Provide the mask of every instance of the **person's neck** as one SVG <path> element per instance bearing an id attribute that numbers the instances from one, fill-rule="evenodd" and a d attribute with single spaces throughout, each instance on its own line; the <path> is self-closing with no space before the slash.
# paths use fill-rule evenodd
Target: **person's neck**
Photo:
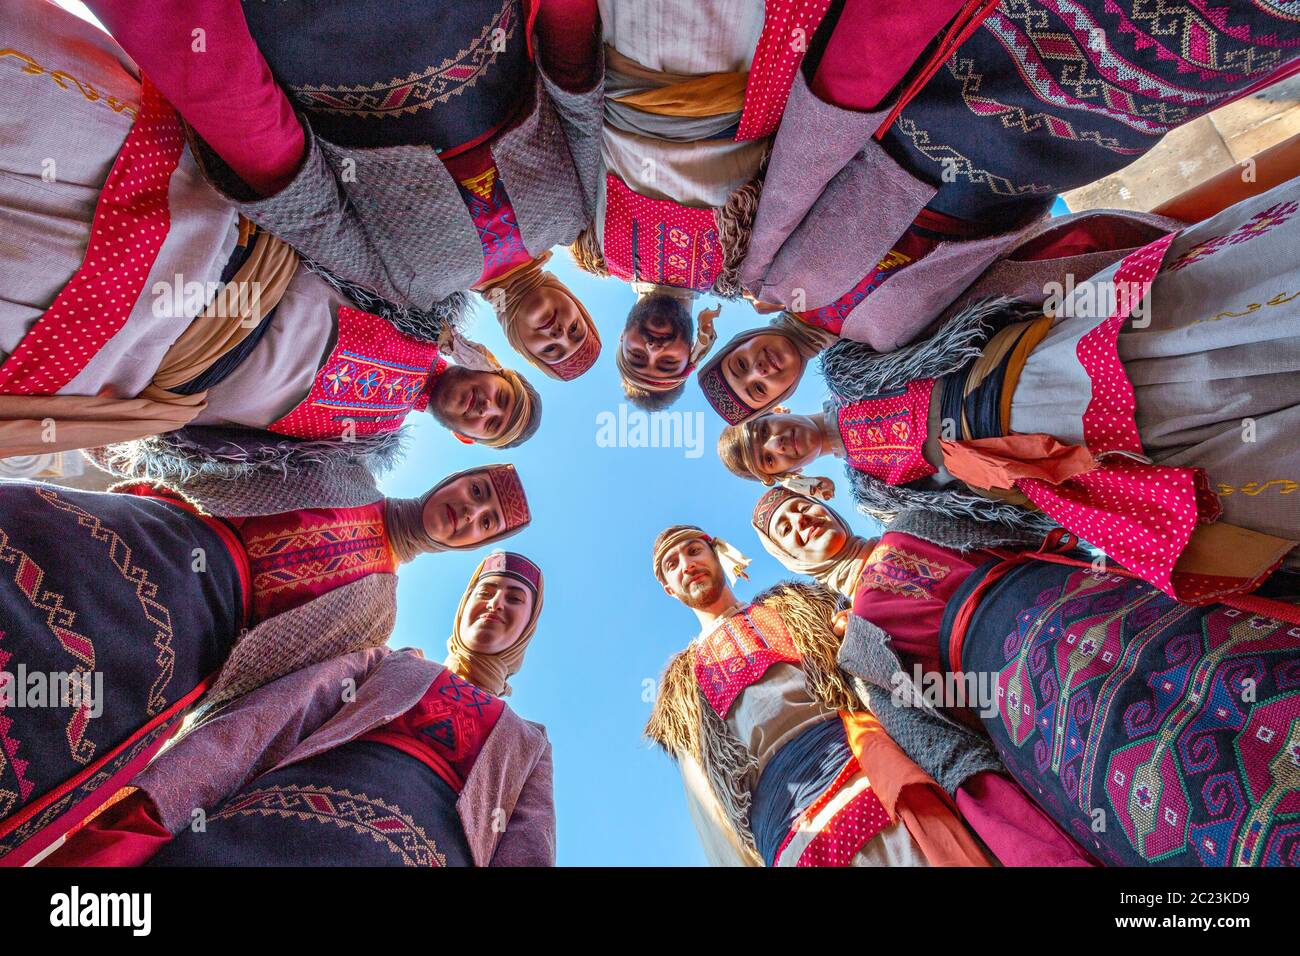
<path id="1" fill-rule="evenodd" d="M 824 412 L 809 416 L 818 431 L 819 439 L 819 456 L 834 455 L 834 446 L 831 435 L 831 427 Z"/>
<path id="2" fill-rule="evenodd" d="M 725 616 L 730 609 L 740 602 L 729 587 L 725 587 L 716 601 L 703 608 L 692 608 L 700 625 L 701 632 L 709 629 Z"/>

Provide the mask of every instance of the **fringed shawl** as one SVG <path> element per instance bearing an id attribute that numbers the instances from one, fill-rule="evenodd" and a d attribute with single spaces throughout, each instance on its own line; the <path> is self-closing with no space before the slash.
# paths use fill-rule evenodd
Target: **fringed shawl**
<path id="1" fill-rule="evenodd" d="M 393 432 L 357 437 L 350 442 L 339 439 L 298 440 L 250 430 L 209 427 L 191 427 L 164 434 L 82 451 L 88 460 L 115 477 L 186 484 L 196 479 L 243 479 L 261 476 L 286 478 L 292 473 L 324 466 L 336 469 L 358 463 L 376 475 L 389 471 L 401 458 L 409 433 L 406 428 Z"/>
<path id="2" fill-rule="evenodd" d="M 752 791 L 757 782 L 757 761 L 704 699 L 695 676 L 694 644 L 673 656 L 660 680 L 659 693 L 643 733 L 677 759 L 688 757 L 699 762 L 726 817 L 755 864 L 760 866 L 749 822 Z M 838 669 L 837 658 L 840 641 L 832 629 L 831 619 L 839 607 L 839 598 L 820 584 L 782 582 L 759 594 L 752 603 L 765 605 L 780 615 L 798 650 L 809 694 L 831 709 L 861 709 L 848 677 Z"/>
<path id="3" fill-rule="evenodd" d="M 850 402 L 905 386 L 916 379 L 941 377 L 960 369 L 979 356 L 992 331 L 1039 312 L 1037 308 L 1005 298 L 983 300 L 964 308 L 925 341 L 887 354 L 878 353 L 865 344 L 844 340 L 831 347 L 821 356 L 822 372 L 827 384 L 839 399 Z M 851 493 L 859 511 L 887 525 L 904 511 L 927 511 L 944 520 L 962 523 L 963 529 L 955 539 L 944 536 L 942 521 L 936 525 L 934 544 L 957 547 L 988 547 L 1013 544 L 1025 545 L 1039 542 L 1057 523 L 1043 514 L 964 491 L 889 485 L 852 468 L 846 468 Z M 966 522 L 982 523 L 973 532 Z"/>

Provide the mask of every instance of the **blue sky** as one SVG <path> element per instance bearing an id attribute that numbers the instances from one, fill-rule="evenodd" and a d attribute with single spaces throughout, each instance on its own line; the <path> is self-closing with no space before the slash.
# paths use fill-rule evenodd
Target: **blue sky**
<path id="1" fill-rule="evenodd" d="M 733 477 L 718 461 L 715 449 L 722 424 L 693 382 L 671 411 L 703 415 L 702 455 L 686 448 L 599 447 L 599 414 L 617 415 L 623 398 L 613 357 L 619 332 L 635 295 L 622 281 L 596 279 L 575 269 L 566 252 L 558 249 L 550 265 L 587 305 L 600 327 L 604 347 L 597 365 L 580 379 L 565 384 L 546 378 L 516 358 L 486 306 L 478 308 L 468 331 L 505 362 L 522 368 L 544 398 L 540 432 L 524 446 L 504 452 L 460 444 L 426 415 L 414 426 L 407 459 L 380 482 L 387 495 L 416 496 L 447 473 L 479 463 L 509 460 L 520 470 L 534 513 L 533 525 L 505 544 L 537 561 L 546 575 L 546 599 L 537 634 L 509 702 L 522 716 L 547 726 L 554 752 L 559 862 L 566 865 L 704 865 L 675 770 L 668 758 L 645 744 L 639 734 L 652 704 L 643 698 L 644 681 L 655 679 L 670 655 L 688 642 L 697 629 L 693 613 L 663 593 L 650 570 L 650 547 L 657 533 L 671 523 L 694 523 L 733 542 L 753 560 L 749 582 L 739 581 L 737 596 L 748 597 L 786 574 L 762 549 L 748 519 L 763 486 Z M 425 555 L 399 573 L 399 615 L 391 645 L 418 647 L 440 660 L 462 590 L 483 552 Z M 726 303 L 717 324 L 721 340 L 764 321 L 745 304 Z M 812 365 L 791 405 L 796 411 L 819 408 L 826 389 Z M 873 525 L 840 493 L 834 504 L 861 533 L 871 533 Z M 842 466 L 828 458 L 829 474 L 842 487 Z"/>
<path id="2" fill-rule="evenodd" d="M 684 646 L 698 630 L 693 613 L 662 592 L 650 569 L 650 548 L 658 532 L 672 523 L 693 523 L 732 542 L 753 559 L 749 581 L 738 582 L 737 596 L 746 598 L 789 574 L 761 548 L 749 519 L 763 486 L 733 477 L 717 459 L 716 444 L 722 425 L 693 381 L 671 411 L 704 415 L 703 454 L 689 459 L 688 449 L 599 447 L 599 415 L 618 415 L 623 398 L 613 358 L 620 330 L 635 297 L 629 286 L 615 279 L 600 280 L 576 270 L 566 251 L 558 250 L 549 264 L 591 310 L 605 344 L 597 365 L 577 381 L 562 383 L 547 378 L 516 357 L 486 306 L 479 307 L 467 330 L 505 362 L 523 369 L 544 398 L 541 430 L 524 446 L 504 452 L 460 444 L 427 416 L 418 416 L 406 459 L 380 482 L 386 495 L 415 496 L 446 474 L 478 463 L 511 460 L 521 473 L 535 517 L 531 526 L 506 544 L 537 562 L 546 574 L 546 599 L 538 630 L 509 702 L 522 716 L 546 725 L 554 751 L 559 863 L 563 865 L 705 865 L 671 760 L 645 743 L 640 732 L 652 704 L 642 698 L 646 680 L 655 680 L 672 653 Z M 482 551 L 426 555 L 401 569 L 395 647 L 414 646 L 441 660 L 455 608 Z M 834 506 L 863 536 L 879 534 L 877 523 L 853 510 L 840 462 L 825 458 L 823 472 L 837 482 Z M 725 303 L 717 324 L 720 344 L 739 331 L 765 322 L 744 303 Z M 827 392 L 814 360 L 790 404 L 798 412 L 818 409 Z M 1067 211 L 1059 199 L 1053 214 Z"/>

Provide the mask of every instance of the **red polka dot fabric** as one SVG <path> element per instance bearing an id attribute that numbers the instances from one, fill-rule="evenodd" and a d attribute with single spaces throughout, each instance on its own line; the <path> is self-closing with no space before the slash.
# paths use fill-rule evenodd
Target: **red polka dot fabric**
<path id="1" fill-rule="evenodd" d="M 1249 585 L 1241 579 L 1182 574 L 1174 569 L 1198 524 L 1209 524 L 1221 515 L 1221 505 L 1202 469 L 1159 466 L 1113 459 L 1097 469 L 1056 485 L 1037 479 L 1019 479 L 1015 484 L 1036 506 L 1066 528 L 1165 593 L 1186 603 L 1206 603 Z M 1085 444 L 1094 455 L 1116 452 L 1144 454 L 1137 427 L 1135 394 L 1118 353 L 1117 340 L 1122 327 L 1150 289 L 1176 233 L 1172 233 L 1130 254 L 1115 271 L 1117 311 L 1080 340 L 1076 353 L 1091 382 L 1093 394 L 1082 419 Z"/>
<path id="2" fill-rule="evenodd" d="M 289 413 L 267 427 L 272 431 L 304 439 L 339 438 L 342 434 L 369 435 L 397 430 L 411 411 L 421 411 L 428 406 L 430 386 L 447 366 L 435 343 L 407 336 L 381 317 L 346 306 L 339 309 L 337 343 L 316 375 L 311 392 Z"/>
<path id="3" fill-rule="evenodd" d="M 1207 478 L 1201 469 L 1175 468 L 1126 462 L 1107 465 L 1054 486 L 1038 479 L 1019 479 L 1015 485 L 1038 507 L 1062 526 L 1103 551 L 1107 556 L 1179 601 L 1192 596 L 1180 594 L 1174 582 L 1174 567 L 1198 524 L 1215 520 L 1220 510 L 1216 499 L 1212 512 L 1202 512 L 1197 484 L 1208 486 Z"/>
<path id="4" fill-rule="evenodd" d="M 626 281 L 644 281 L 699 291 L 709 290 L 723 267 L 723 252 L 712 210 L 684 206 L 669 200 L 655 199 L 635 193 L 617 176 L 607 173 L 606 184 L 607 200 L 603 252 L 611 274 Z"/>
<path id="5" fill-rule="evenodd" d="M 185 144 L 179 117 L 154 86 L 144 77 L 140 110 L 108 175 L 93 215 L 90 238 L 83 263 L 49 308 L 31 328 L 0 369 L 0 394 L 53 395 L 73 380 L 104 345 L 123 328 L 141 294 L 170 228 L 169 183 Z"/>
<path id="6" fill-rule="evenodd" d="M 814 34 L 830 5 L 830 0 L 766 0 L 764 24 L 751 65 L 746 85 L 742 114 L 735 139 L 739 141 L 760 139 L 773 135 L 779 126 L 795 77 Z"/>
<path id="7" fill-rule="evenodd" d="M 778 612 L 761 604 L 753 604 L 728 618 L 706 637 L 695 644 L 695 669 L 697 683 L 710 706 L 719 717 L 725 718 L 735 700 L 743 690 L 760 680 L 770 667 L 778 663 L 799 664 L 800 658 L 792 637 Z"/>
<path id="8" fill-rule="evenodd" d="M 1110 317 L 1080 339 L 1076 353 L 1091 382 L 1093 394 L 1082 419 L 1085 445 L 1095 453 L 1121 451 L 1142 454 L 1143 450 L 1136 424 L 1136 405 L 1134 392 L 1118 353 L 1117 340 L 1124 323 L 1147 295 L 1167 252 L 1177 233 L 1171 233 L 1128 255 L 1118 266 L 1113 279 L 1116 290 L 1116 310 Z"/>
<path id="9" fill-rule="evenodd" d="M 887 811 L 873 790 L 868 785 L 855 795 L 831 817 L 804 847 L 795 864 L 799 867 L 848 867 L 856 854 L 892 822 Z M 810 822 L 862 771 L 856 757 L 850 760 L 832 783 L 801 815 L 781 845 L 773 862 L 777 865 L 796 834 L 808 827 Z"/>

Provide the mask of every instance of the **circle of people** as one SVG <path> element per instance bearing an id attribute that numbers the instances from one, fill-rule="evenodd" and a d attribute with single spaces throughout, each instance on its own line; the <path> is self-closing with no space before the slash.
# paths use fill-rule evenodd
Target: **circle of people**
<path id="1" fill-rule="evenodd" d="M 0 863 L 57 865 L 551 865 L 557 853 L 549 740 L 505 702 L 543 612 L 543 570 L 521 553 L 493 549 L 476 567 L 456 610 L 444 663 L 390 647 L 399 566 L 431 552 L 487 549 L 531 523 L 525 479 L 505 460 L 448 476 L 414 500 L 382 496 L 374 475 L 400 458 L 402 424 L 425 411 L 462 441 L 506 452 L 538 433 L 543 405 L 529 375 L 569 382 L 591 371 L 604 347 L 596 316 L 547 267 L 557 245 L 587 274 L 631 284 L 637 298 L 612 349 L 626 399 L 656 412 L 697 386 L 725 424 L 717 455 L 736 478 L 758 483 L 752 524 L 761 546 L 797 577 L 740 600 L 731 588 L 749 563 L 738 547 L 695 525 L 670 526 L 649 547 L 653 578 L 697 617 L 700 633 L 666 664 L 644 733 L 674 761 L 709 862 L 763 866 L 1296 865 L 1300 772 L 1300 586 L 1300 143 L 1284 143 L 1143 213 L 1109 208 L 1053 216 L 1056 196 L 1127 167 L 1175 128 L 1300 72 L 1300 23 L 1275 4 L 1112 1 L 939 0 L 921 5 L 819 0 L 467 0 L 423 4 L 86 0 L 103 29 L 45 0 L 9 0 L 0 12 L 5 235 L 0 271 L 0 458 L 78 451 L 119 482 L 106 494 L 23 480 L 0 484 Z M 832 509 L 828 457 L 841 459 L 854 504 L 885 528 L 869 540 Z M 495 316 L 513 352 L 511 368 L 471 336 L 475 302 Z M 765 323 L 717 342 L 720 300 L 746 300 Z M 820 409 L 785 407 L 816 358 L 830 396 Z"/>

